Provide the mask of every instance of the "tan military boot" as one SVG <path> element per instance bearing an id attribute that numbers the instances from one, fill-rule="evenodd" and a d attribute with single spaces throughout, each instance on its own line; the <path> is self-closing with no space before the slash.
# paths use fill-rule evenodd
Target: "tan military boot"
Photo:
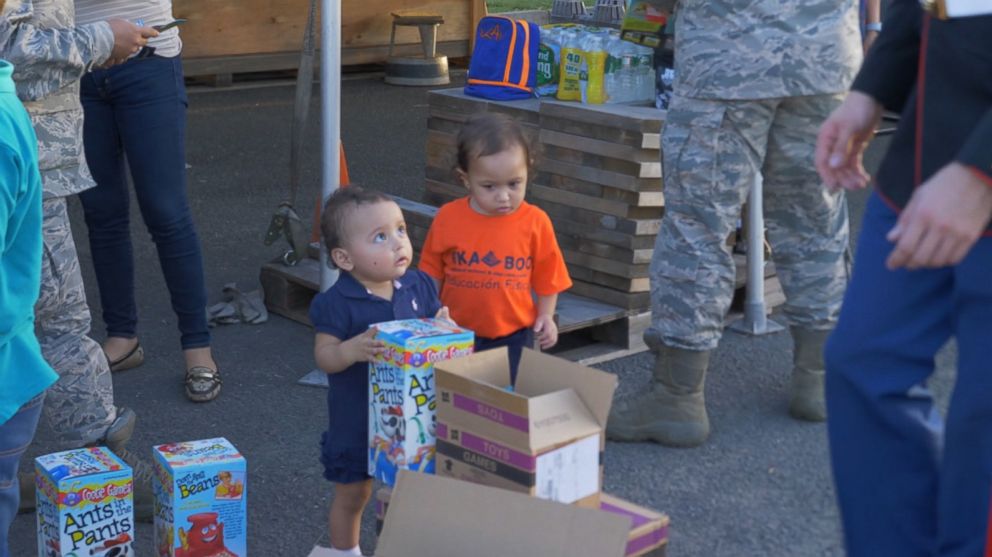
<path id="1" fill-rule="evenodd" d="M 132 469 L 134 490 L 133 497 L 135 518 L 139 521 L 150 522 L 153 517 L 153 497 L 151 481 L 153 472 L 151 463 L 125 448 L 133 434 L 136 422 L 136 416 L 132 409 L 122 407 L 117 410 L 117 416 L 102 439 L 94 445 L 104 445 L 128 464 Z M 35 490 L 35 475 L 33 467 L 18 473 L 20 485 L 20 497 L 18 513 L 26 513 L 35 510 L 36 503 Z"/>
<path id="2" fill-rule="evenodd" d="M 607 426 L 607 436 L 610 440 L 627 442 L 650 441 L 673 447 L 693 447 L 702 444 L 709 436 L 709 423 L 704 400 L 704 381 L 710 355 L 710 351 L 695 351 L 673 348 L 662 345 L 657 354 L 654 370 L 654 378 L 651 390 L 631 400 L 618 403 L 613 406 Z"/>
<path id="3" fill-rule="evenodd" d="M 127 408 L 119 408 L 117 419 L 108 431 L 103 441 L 107 448 L 114 453 L 132 468 L 134 517 L 138 522 L 151 522 L 153 518 L 153 509 L 154 499 L 152 485 L 153 470 L 151 464 L 148 460 L 129 450 L 126 446 L 132 437 L 136 421 L 136 416 L 133 411 Z"/>
<path id="4" fill-rule="evenodd" d="M 824 356 L 824 347 L 831 330 L 821 331 L 792 327 L 790 331 L 794 342 L 794 366 L 791 379 L 789 412 L 792 417 L 806 421 L 819 422 L 826 420 L 826 409 L 824 397 L 824 377 L 825 373 Z"/>

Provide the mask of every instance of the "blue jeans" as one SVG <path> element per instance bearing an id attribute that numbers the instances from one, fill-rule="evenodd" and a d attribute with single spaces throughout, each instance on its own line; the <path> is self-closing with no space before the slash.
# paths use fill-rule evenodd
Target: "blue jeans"
<path id="1" fill-rule="evenodd" d="M 114 68 L 95 70 L 82 78 L 81 98 L 85 113 L 84 138 L 86 159 L 98 186 L 80 194 L 85 216 L 108 336 L 134 338 L 137 333 L 137 316 L 134 292 L 134 266 L 130 233 L 130 214 L 127 168 L 131 174 L 140 211 L 157 249 L 160 263 L 178 322 L 183 350 L 209 346 L 210 338 L 206 317 L 206 296 L 201 249 L 186 196 L 185 141 L 185 116 L 187 101 L 180 58 L 151 57 L 132 60 Z"/>
<path id="2" fill-rule="evenodd" d="M 17 474 L 20 458 L 32 441 L 41 413 L 44 394 L 41 394 L 23 405 L 15 415 L 0 425 L 0 557 L 10 557 L 8 545 L 8 535 L 9 529 L 17 513 L 19 502 L 19 489 Z"/>
<path id="3" fill-rule="evenodd" d="M 895 224 L 898 216 L 875 193 L 869 201 L 858 246 L 854 270 L 837 327 L 826 348 L 826 394 L 831 460 L 849 557 L 975 557 L 983 554 L 992 490 L 992 366 L 986 352 L 992 339 L 992 238 L 981 238 L 961 263 L 953 267 L 912 271 L 886 269 L 884 262 L 894 247 L 884 236 Z M 953 336 L 958 342 L 957 379 L 946 421 L 938 414 L 926 383 L 935 370 L 935 353 Z"/>

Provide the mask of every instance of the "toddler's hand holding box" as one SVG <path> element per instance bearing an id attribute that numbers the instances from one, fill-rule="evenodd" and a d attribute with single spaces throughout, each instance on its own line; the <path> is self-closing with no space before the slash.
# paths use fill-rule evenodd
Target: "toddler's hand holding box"
<path id="1" fill-rule="evenodd" d="M 376 324 L 377 338 L 386 344 L 385 350 L 369 364 L 369 474 L 388 485 L 393 485 L 399 468 L 428 473 L 434 473 L 436 410 L 433 367 L 436 362 L 471 354 L 474 348 L 474 334 L 470 331 L 456 326 L 449 321 L 434 319 L 411 319 Z"/>

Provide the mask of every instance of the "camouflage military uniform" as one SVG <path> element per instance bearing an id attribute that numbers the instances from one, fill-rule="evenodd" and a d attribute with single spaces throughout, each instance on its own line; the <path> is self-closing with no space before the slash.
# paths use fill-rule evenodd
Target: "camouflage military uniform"
<path id="1" fill-rule="evenodd" d="M 36 331 L 44 356 L 61 377 L 49 391 L 45 408 L 48 421 L 65 447 L 75 447 L 101 440 L 116 416 L 109 366 L 98 343 L 89 338 L 90 316 L 66 208 L 66 197 L 94 185 L 85 164 L 82 140 L 83 113 L 79 100 L 79 78 L 95 63 L 103 63 L 111 53 L 114 40 L 110 26 L 103 22 L 76 27 L 72 0 L 8 0 L 0 25 L 0 57 L 13 63 L 18 95 L 29 112 L 39 141 L 39 163 L 44 189 L 44 253 L 41 294 L 36 307 Z"/>
<path id="2" fill-rule="evenodd" d="M 730 305 L 735 272 L 732 257 L 725 243 L 740 216 L 741 209 L 758 170 L 764 178 L 766 224 L 776 266 L 787 299 L 785 314 L 791 325 L 813 330 L 830 329 L 836 320 L 847 280 L 848 218 L 844 195 L 825 193 L 812 162 L 818 126 L 841 100 L 862 59 L 855 0 L 685 0 L 679 2 L 676 13 L 676 84 L 662 139 L 666 210 L 650 267 L 653 322 L 645 340 L 687 350 L 712 350 L 722 334 L 722 321 Z"/>

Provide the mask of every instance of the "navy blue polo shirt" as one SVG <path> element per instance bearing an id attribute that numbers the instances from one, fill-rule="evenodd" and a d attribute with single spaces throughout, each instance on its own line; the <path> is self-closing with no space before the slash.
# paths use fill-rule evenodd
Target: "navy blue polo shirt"
<path id="1" fill-rule="evenodd" d="M 386 300 L 372 294 L 348 272 L 341 272 L 336 284 L 313 299 L 308 316 L 317 332 L 328 334 L 345 341 L 364 332 L 373 324 L 396 320 L 435 316 L 441 305 L 436 287 L 430 276 L 418 270 L 410 270 L 395 281 L 392 300 Z M 358 362 L 340 373 L 328 374 L 330 388 L 328 394 L 329 428 L 324 437 L 323 457 L 334 460 L 343 453 L 350 453 L 352 458 L 366 458 L 368 441 L 368 362 Z M 354 452 L 361 449 L 361 457 Z"/>

